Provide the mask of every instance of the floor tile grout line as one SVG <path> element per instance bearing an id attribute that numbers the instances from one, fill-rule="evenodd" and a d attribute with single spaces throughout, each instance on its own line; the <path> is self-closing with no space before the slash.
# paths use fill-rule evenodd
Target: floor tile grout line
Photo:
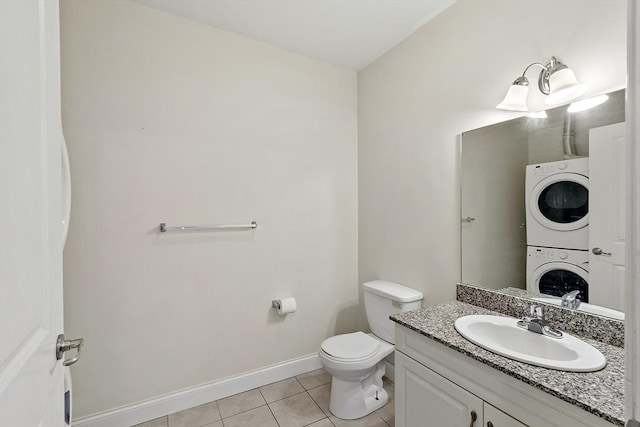
<path id="1" fill-rule="evenodd" d="M 307 395 L 320 411 L 324 416 L 324 418 L 319 418 L 321 419 L 315 421 L 313 422 L 317 422 L 325 418 L 329 418 L 328 417 L 320 407 L 319 405 L 313 398 L 308 391 L 306 391 Z M 312 422 L 311 424 L 313 424 Z"/>
<path id="2" fill-rule="evenodd" d="M 267 402 L 266 397 L 265 398 L 264 394 L 261 389 L 263 387 L 256 387 L 258 388 L 254 388 L 259 392 L 263 399 L 266 403 L 268 406 L 269 402 Z"/>
<path id="3" fill-rule="evenodd" d="M 222 422 L 222 416 L 219 405 L 219 400 L 215 400 L 214 402 L 216 403 L 216 407 L 218 411 L 218 416 L 219 414 L 220 418 L 219 420 Z M 224 421 L 223 423 L 223 427 L 224 427 Z"/>
<path id="4" fill-rule="evenodd" d="M 248 409 L 226 417 L 220 419 L 223 421 L 230 418 L 234 417 L 237 415 L 243 414 L 256 409 L 260 408 L 264 406 L 268 406 L 269 405 L 265 403 L 253 408 Z"/>
<path id="5" fill-rule="evenodd" d="M 269 404 L 267 404 L 267 406 L 270 412 L 278 427 L 280 427 L 280 424 L 277 418 L 273 412 Z"/>
<path id="6" fill-rule="evenodd" d="M 264 403 L 268 405 L 268 404 L 267 400 L 264 397 L 262 393 L 259 389 L 259 387 L 255 389 L 257 390 L 259 394 L 262 398 L 264 402 Z"/>
<path id="7" fill-rule="evenodd" d="M 329 382 L 321 384 L 311 388 L 308 388 L 308 389 L 303 386 L 304 390 L 307 391 L 313 390 L 317 388 L 325 386 L 331 384 L 331 381 L 329 381 Z"/>
<path id="8" fill-rule="evenodd" d="M 318 403 L 312 395 L 307 391 L 307 393 L 318 407 L 320 407 L 319 403 Z M 324 414 L 328 416 L 321 407 L 320 409 Z"/>
<path id="9" fill-rule="evenodd" d="M 267 402 L 267 405 L 269 405 L 273 403 L 278 402 L 291 397 L 301 394 L 307 391 L 308 390 L 304 390 L 300 392 L 298 392 L 289 396 L 284 397 L 273 401 L 271 402 Z M 265 400 L 266 402 L 266 399 Z"/>
<path id="10" fill-rule="evenodd" d="M 302 384 L 298 379 L 297 376 L 292 377 L 294 378 L 300 387 L 303 387 L 301 388 L 306 390 L 304 386 Z"/>
<path id="11" fill-rule="evenodd" d="M 307 427 L 312 426 L 312 425 L 325 419 L 329 420 L 330 424 L 331 422 L 331 420 L 326 416 L 318 420 L 312 422 L 308 424 L 306 424 L 302 427 Z"/>

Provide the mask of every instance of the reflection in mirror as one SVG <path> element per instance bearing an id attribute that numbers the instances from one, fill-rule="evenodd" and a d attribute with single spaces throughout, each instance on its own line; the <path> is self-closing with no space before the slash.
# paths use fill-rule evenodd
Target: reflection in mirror
<path id="1" fill-rule="evenodd" d="M 527 116 L 463 133 L 461 139 L 461 236 L 462 282 L 495 289 L 510 287 L 520 288 L 570 308 L 597 310 L 597 305 L 622 311 L 624 288 L 624 158 L 625 154 L 624 89 L 609 94 L 604 102 L 586 109 L 576 104 L 562 106 L 531 116 Z M 614 312 L 602 310 L 596 314 L 616 316 Z"/>

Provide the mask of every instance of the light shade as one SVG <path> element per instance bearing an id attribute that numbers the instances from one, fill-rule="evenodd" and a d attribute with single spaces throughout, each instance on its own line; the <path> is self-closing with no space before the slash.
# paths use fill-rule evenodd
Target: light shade
<path id="1" fill-rule="evenodd" d="M 527 117 L 532 118 L 540 119 L 544 119 L 548 118 L 546 111 L 542 110 L 543 111 L 534 112 L 527 114 Z"/>
<path id="2" fill-rule="evenodd" d="M 564 68 L 552 73 L 549 79 L 549 94 L 545 100 L 546 105 L 554 105 L 563 103 L 579 97 L 587 91 L 587 86 L 578 82 L 573 71 L 569 68 Z"/>
<path id="3" fill-rule="evenodd" d="M 574 113 L 584 111 L 597 106 L 607 101 L 609 97 L 606 94 L 597 96 L 578 101 L 573 103 L 567 108 L 567 112 Z"/>
<path id="4" fill-rule="evenodd" d="M 528 91 L 528 86 L 524 85 L 517 84 L 513 84 L 509 89 L 504 99 L 501 103 L 496 106 L 496 108 L 505 110 L 518 111 L 529 111 L 526 102 Z"/>

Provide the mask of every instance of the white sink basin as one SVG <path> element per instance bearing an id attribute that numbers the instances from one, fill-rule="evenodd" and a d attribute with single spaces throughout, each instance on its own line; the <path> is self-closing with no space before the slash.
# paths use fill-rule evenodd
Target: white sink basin
<path id="1" fill-rule="evenodd" d="M 517 318 L 483 315 L 471 315 L 462 317 L 456 320 L 455 327 L 460 334 L 470 341 L 490 351 L 512 359 L 538 366 L 564 371 L 579 372 L 588 372 L 600 370 L 606 365 L 606 359 L 600 351 L 587 343 L 569 334 L 563 333 L 563 337 L 559 339 L 546 336 L 516 326 Z"/>
<path id="2" fill-rule="evenodd" d="M 581 303 L 577 309 L 579 311 L 583 311 L 589 313 L 607 317 L 619 320 L 624 320 L 625 318 L 624 313 L 616 310 L 587 303 Z M 558 298 L 540 297 L 534 298 L 534 300 L 548 304 L 551 304 L 560 306 L 562 301 Z"/>

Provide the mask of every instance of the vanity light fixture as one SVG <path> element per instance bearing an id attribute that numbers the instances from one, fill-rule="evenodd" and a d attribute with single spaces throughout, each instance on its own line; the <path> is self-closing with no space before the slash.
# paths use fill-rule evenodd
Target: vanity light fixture
<path id="1" fill-rule="evenodd" d="M 548 105 L 554 105 L 563 103 L 576 98 L 580 96 L 586 92 L 587 86 L 578 82 L 573 71 L 560 61 L 553 55 L 546 65 L 541 63 L 533 63 L 527 66 L 521 76 L 517 77 L 509 89 L 504 99 L 496 108 L 500 109 L 516 111 L 528 111 L 528 107 L 526 103 L 529 81 L 525 75 L 529 68 L 535 65 L 541 68 L 538 80 L 538 87 L 541 92 L 547 96 L 544 102 Z"/>
<path id="2" fill-rule="evenodd" d="M 534 112 L 527 114 L 527 117 L 531 118 L 540 119 L 546 119 L 548 116 L 546 112 L 547 111 L 541 110 L 543 111 Z"/>

